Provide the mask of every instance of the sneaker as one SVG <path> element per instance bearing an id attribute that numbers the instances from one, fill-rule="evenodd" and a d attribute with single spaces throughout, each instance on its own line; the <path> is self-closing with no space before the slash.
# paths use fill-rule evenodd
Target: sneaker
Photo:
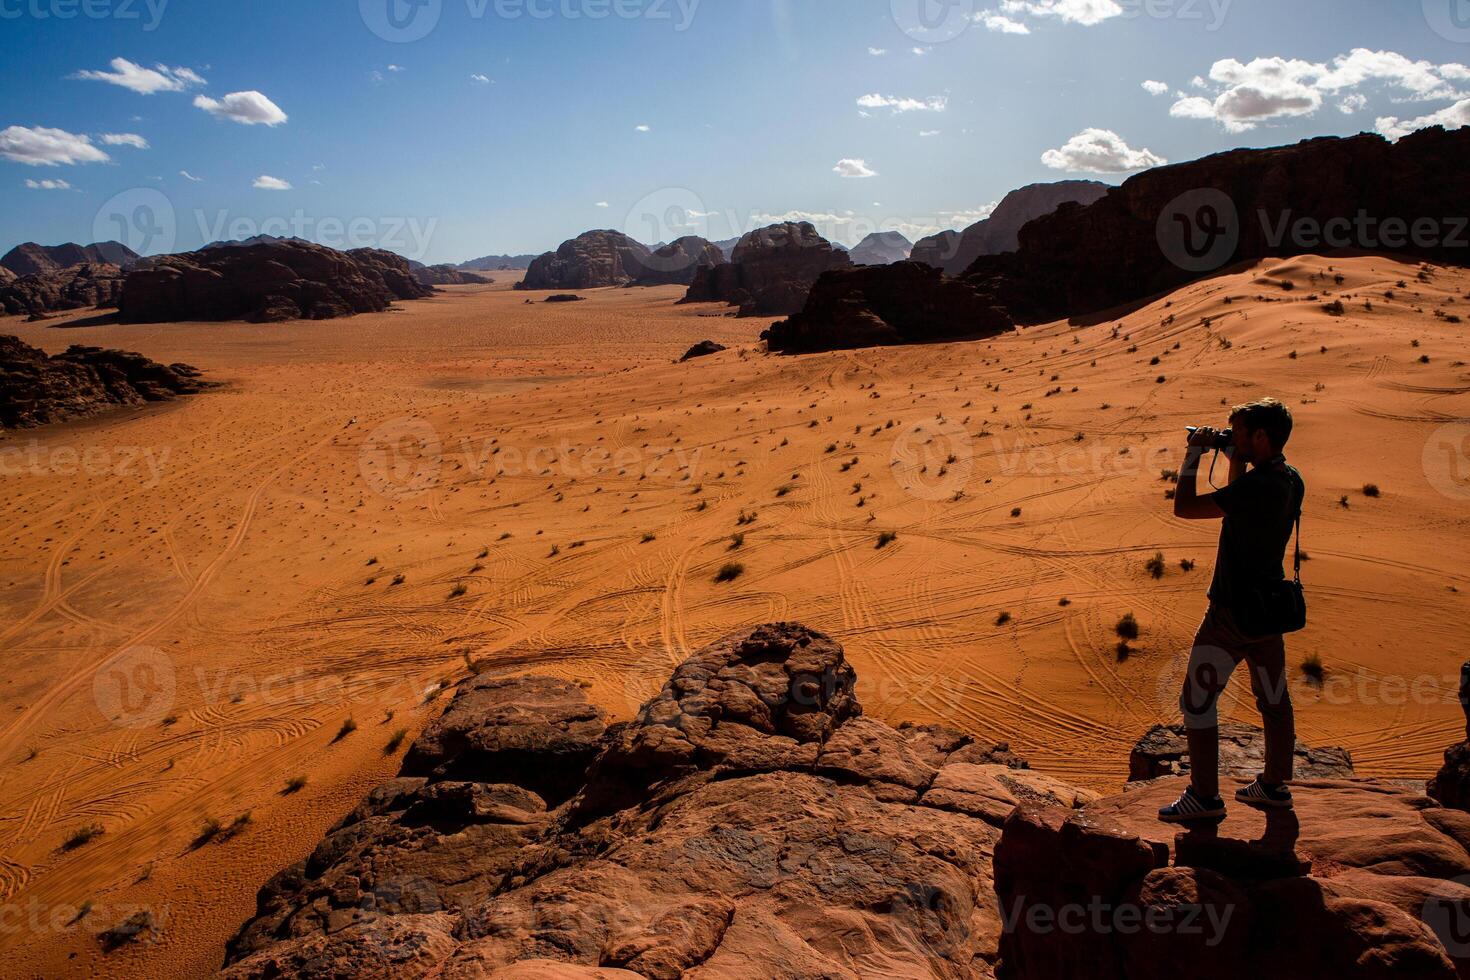
<path id="1" fill-rule="evenodd" d="M 1176 802 L 1159 810 L 1158 819 L 1164 823 L 1179 824 L 1209 820 L 1218 820 L 1225 817 L 1226 811 L 1223 799 L 1217 795 L 1212 800 L 1197 796 L 1191 787 L 1187 789 Z"/>
<path id="2" fill-rule="evenodd" d="M 1272 787 L 1266 784 L 1258 777 L 1253 782 L 1238 791 L 1235 796 L 1238 801 L 1254 807 L 1288 809 L 1293 807 L 1293 797 L 1285 785 Z"/>

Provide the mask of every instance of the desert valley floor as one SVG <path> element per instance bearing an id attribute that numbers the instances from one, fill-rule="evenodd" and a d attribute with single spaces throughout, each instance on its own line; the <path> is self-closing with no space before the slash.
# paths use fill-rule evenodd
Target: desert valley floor
<path id="1" fill-rule="evenodd" d="M 941 721 L 1012 746 L 1036 768 L 1092 788 L 1117 789 L 1135 739 L 1153 723 L 1177 720 L 1176 689 L 1213 566 L 1215 525 L 1173 519 L 1162 472 L 1178 466 L 1186 423 L 1222 424 L 1226 405 L 1276 393 L 1298 416 L 1289 456 L 1309 485 L 1303 538 L 1313 623 L 1288 643 L 1292 663 L 1320 656 L 1326 684 L 1294 683 L 1301 739 L 1351 749 L 1360 774 L 1426 779 L 1464 724 L 1454 693 L 1470 616 L 1470 486 L 1443 438 L 1450 422 L 1470 419 L 1469 273 L 1375 258 L 1302 258 L 1242 268 L 1090 326 L 1055 323 L 987 341 L 791 357 L 766 355 L 756 337 L 770 321 L 726 317 L 724 307 L 675 305 L 680 287 L 587 291 L 585 303 L 529 305 L 504 272 L 494 286 L 458 286 L 386 313 L 325 322 L 120 326 L 86 313 L 36 324 L 0 319 L 0 330 L 53 352 L 81 342 L 194 364 L 224 388 L 174 403 L 0 438 L 4 493 L 0 541 L 0 894 L 9 912 L 0 934 L 5 975 L 198 976 L 212 971 L 268 876 L 306 854 L 370 787 L 395 772 L 401 748 L 444 706 L 438 692 L 474 671 L 550 673 L 584 681 L 597 704 L 626 719 L 690 650 L 742 625 L 793 619 L 835 635 L 857 668 L 864 711 L 887 721 Z M 162 924 L 156 942 L 104 954 L 94 933 L 143 906 Z M 1121 656 L 1114 625 L 1131 611 L 1142 633 Z M 1251 720 L 1249 691 L 1238 674 L 1227 715 Z M 678 356 L 706 337 L 730 349 L 680 365 Z M 208 820 L 227 827 L 248 813 L 240 832 L 201 839 Z M 104 832 L 82 847 L 62 845 L 87 825 Z"/>

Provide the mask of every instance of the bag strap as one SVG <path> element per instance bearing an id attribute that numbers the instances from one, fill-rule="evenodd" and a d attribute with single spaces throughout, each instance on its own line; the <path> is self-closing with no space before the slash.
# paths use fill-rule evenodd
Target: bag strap
<path id="1" fill-rule="evenodd" d="M 1294 574 L 1294 580 L 1296 585 L 1301 586 L 1301 571 L 1302 559 L 1300 543 L 1301 533 L 1301 521 L 1302 515 L 1300 509 L 1297 515 L 1296 522 Z"/>

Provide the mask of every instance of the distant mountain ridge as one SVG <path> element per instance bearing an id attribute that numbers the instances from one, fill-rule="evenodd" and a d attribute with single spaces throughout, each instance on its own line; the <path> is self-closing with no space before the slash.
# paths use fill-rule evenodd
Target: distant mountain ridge
<path id="1" fill-rule="evenodd" d="M 495 271 L 503 269 L 522 270 L 526 269 L 539 256 L 535 254 L 507 255 L 489 255 L 457 264 L 457 268 L 462 271 L 478 272 L 483 271 Z"/>
<path id="2" fill-rule="evenodd" d="M 1085 206 L 1101 198 L 1111 189 L 1109 184 L 1089 180 L 1069 180 L 1028 185 L 1010 192 L 987 218 L 970 226 L 960 233 L 946 232 L 923 239 L 915 245 L 910 257 L 930 265 L 936 265 L 949 275 L 962 275 L 980 256 L 1001 254 L 1018 250 L 1020 229 L 1031 221 L 1050 214 L 1063 204 L 1074 202 Z"/>
<path id="3" fill-rule="evenodd" d="M 112 265 L 125 269 L 139 262 L 141 257 L 129 247 L 115 240 L 83 246 L 73 243 L 45 247 L 31 241 L 17 246 L 0 258 L 0 264 L 18 277 L 55 273 L 81 264 Z"/>
<path id="4" fill-rule="evenodd" d="M 853 264 L 861 266 L 876 265 L 885 265 L 908 259 L 913 248 L 913 243 L 904 235 L 896 231 L 870 233 L 856 246 L 849 251 Z"/>

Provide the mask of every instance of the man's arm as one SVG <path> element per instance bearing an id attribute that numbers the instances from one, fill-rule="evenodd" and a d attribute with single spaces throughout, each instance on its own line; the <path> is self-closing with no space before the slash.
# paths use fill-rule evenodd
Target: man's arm
<path id="1" fill-rule="evenodd" d="M 1207 446 L 1214 437 L 1213 429 L 1203 428 L 1192 435 L 1180 473 L 1174 499 L 1174 516 L 1187 520 L 1217 520 L 1225 518 L 1225 513 L 1213 499 L 1213 495 L 1199 496 L 1197 483 L 1199 467 Z M 1245 465 L 1232 459 L 1230 477 L 1232 482 L 1245 472 Z"/>

